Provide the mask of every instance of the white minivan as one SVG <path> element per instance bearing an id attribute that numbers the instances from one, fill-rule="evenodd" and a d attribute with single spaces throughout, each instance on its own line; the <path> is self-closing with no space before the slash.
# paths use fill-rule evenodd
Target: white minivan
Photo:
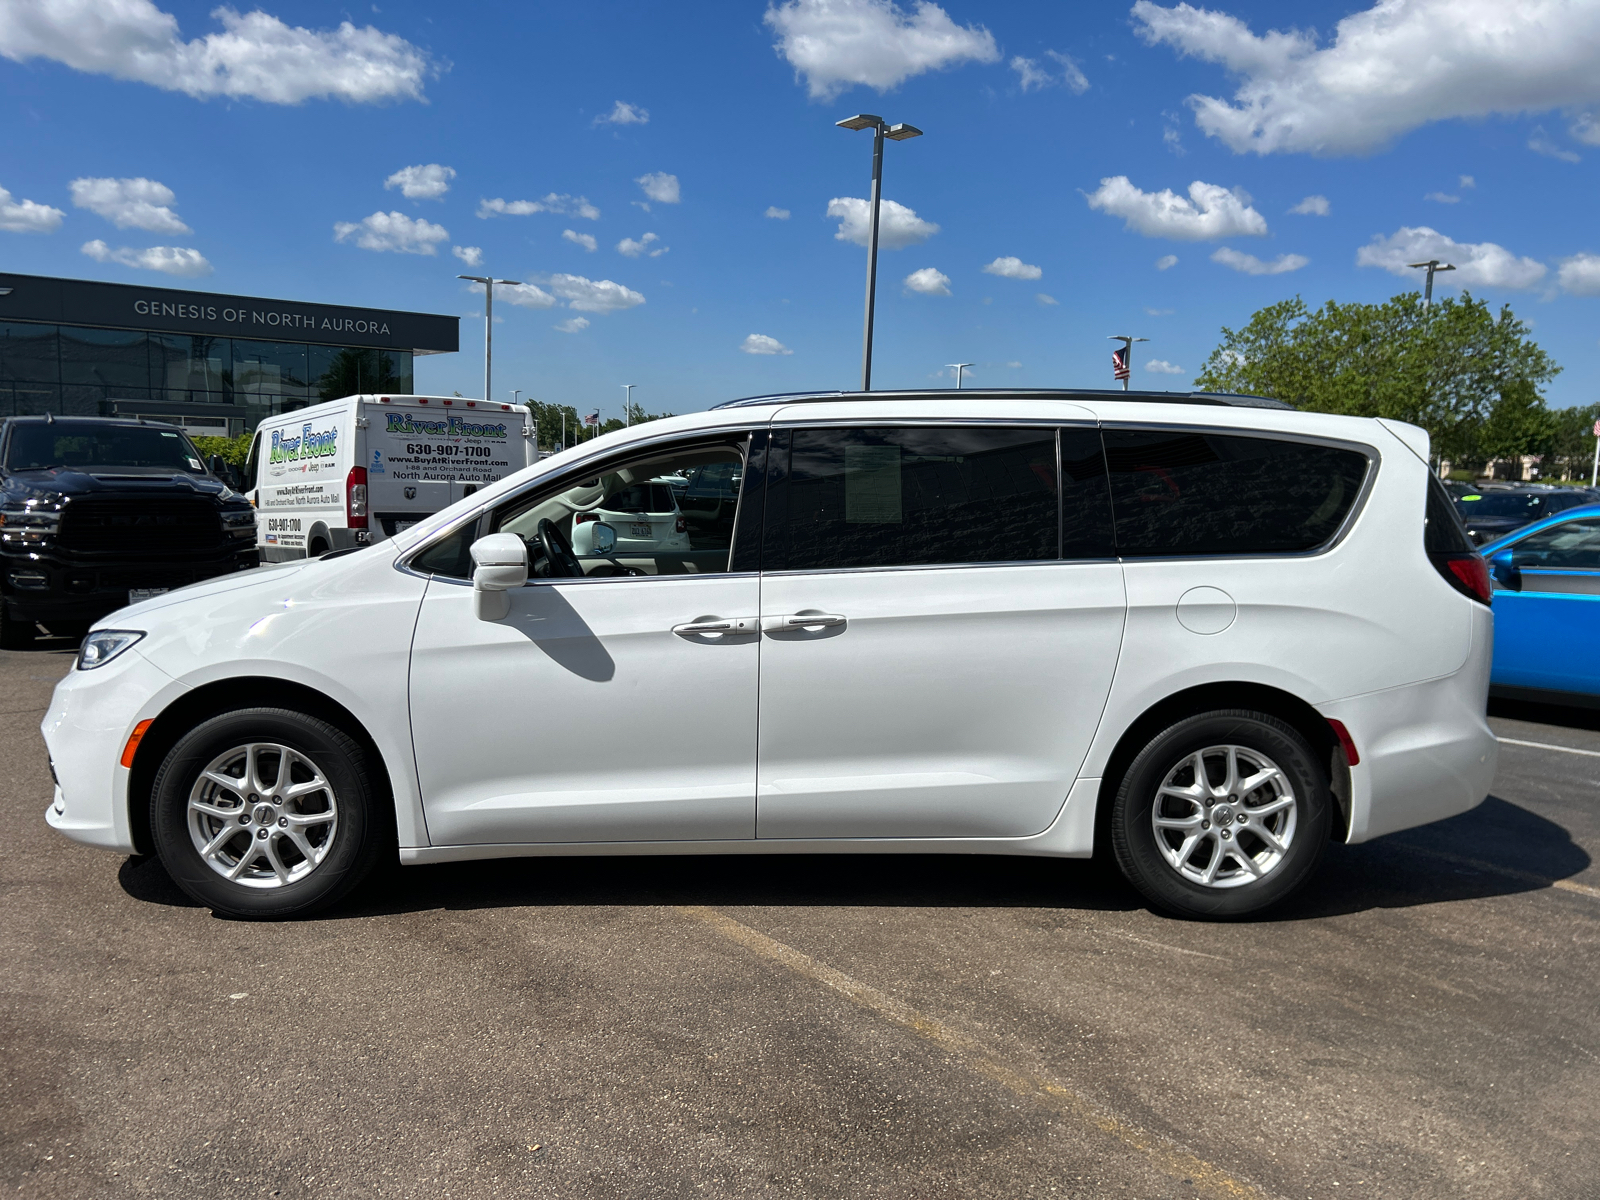
<path id="1" fill-rule="evenodd" d="M 1493 632 L 1488 575 L 1430 466 L 1427 434 L 1395 421 L 1296 412 L 1269 400 L 1199 394 L 949 391 L 764 397 L 618 431 L 496 482 L 384 542 L 198 585 L 115 612 L 92 631 L 42 723 L 58 785 L 45 817 L 66 836 L 124 854 L 156 852 L 180 887 L 221 913 L 272 918 L 307 912 L 347 893 L 382 856 L 413 864 L 526 855 L 952 852 L 1086 857 L 1104 849 L 1154 906 L 1195 917 L 1236 918 L 1280 901 L 1309 879 L 1330 839 L 1354 843 L 1460 813 L 1483 800 L 1495 770 L 1497 743 L 1484 718 Z M 630 547 L 593 521 L 586 554 L 573 550 L 574 521 L 655 480 L 693 479 L 706 468 L 738 484 L 731 520 L 688 523 L 686 545 Z"/>
<path id="2" fill-rule="evenodd" d="M 262 562 L 284 562 L 387 539 L 479 489 L 538 460 L 534 421 L 528 408 L 455 397 L 408 395 L 355 395 L 268 417 L 257 428 L 245 467 L 244 489 L 258 508 L 257 539 Z"/>

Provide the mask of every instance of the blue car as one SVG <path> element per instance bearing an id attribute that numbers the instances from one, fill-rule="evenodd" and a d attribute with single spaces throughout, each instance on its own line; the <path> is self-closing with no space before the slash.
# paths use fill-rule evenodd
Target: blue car
<path id="1" fill-rule="evenodd" d="M 1483 546 L 1494 586 L 1495 639 L 1490 693 L 1502 697 L 1600 708 L 1600 504 L 1586 504 L 1537 521 Z"/>

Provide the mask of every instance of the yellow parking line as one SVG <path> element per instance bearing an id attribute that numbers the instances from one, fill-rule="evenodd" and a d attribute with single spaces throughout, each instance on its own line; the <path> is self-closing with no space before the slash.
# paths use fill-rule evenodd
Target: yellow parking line
<path id="1" fill-rule="evenodd" d="M 1172 1177 L 1189 1181 L 1200 1196 L 1221 1200 L 1266 1200 L 1268 1194 L 1194 1155 L 1168 1138 L 1146 1131 L 1106 1112 L 1066 1086 L 1005 1064 L 983 1049 L 974 1038 L 770 937 L 708 906 L 679 906 L 679 914 L 705 924 L 729 940 L 804 977 L 827 986 L 863 1008 L 898 1025 L 958 1058 L 970 1069 L 1021 1096 L 1045 1104 L 1092 1127 L 1141 1152 L 1155 1168 Z"/>
<path id="2" fill-rule="evenodd" d="M 1600 900 L 1600 888 L 1565 879 L 1557 879 L 1438 850 L 1407 846 L 1408 851 L 1456 864 L 1538 885 L 1551 887 Z"/>

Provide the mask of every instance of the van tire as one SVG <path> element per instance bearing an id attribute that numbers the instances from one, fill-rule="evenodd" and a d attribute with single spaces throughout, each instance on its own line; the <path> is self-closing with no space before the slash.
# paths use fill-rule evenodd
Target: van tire
<path id="1" fill-rule="evenodd" d="M 317 558 L 324 554 L 328 553 L 330 549 L 328 543 L 320 538 L 316 538 L 309 543 L 308 554 L 308 558 Z"/>
<path id="2" fill-rule="evenodd" d="M 159 768 L 151 790 L 150 828 L 158 857 L 178 887 L 217 913 L 242 919 L 279 919 L 302 916 L 335 903 L 367 878 L 392 840 L 392 825 L 383 812 L 384 794 L 361 746 L 336 726 L 305 714 L 281 708 L 252 708 L 227 712 L 200 723 L 178 740 Z M 284 787 L 319 776 L 326 788 L 285 801 L 276 794 Z M 230 759 L 239 766 L 240 789 L 205 783 L 208 768 L 233 779 L 235 771 L 221 764 Z M 199 842 L 215 840 L 237 824 L 238 833 L 207 858 Z M 260 787 L 252 793 L 244 765 L 254 761 Z M 241 866 L 244 882 L 231 881 L 224 872 L 230 863 Z M 307 844 L 324 855 L 313 860 L 295 848 Z M 294 765 L 293 775 L 283 771 L 285 757 Z M 282 863 L 288 874 L 273 877 Z M 326 811 L 333 819 L 314 823 Z"/>
<path id="3" fill-rule="evenodd" d="M 1296 729 L 1269 713 L 1239 709 L 1201 713 L 1176 722 L 1151 739 L 1125 772 L 1111 810 L 1111 845 L 1122 873 L 1155 907 L 1185 918 L 1224 920 L 1248 916 L 1281 902 L 1304 885 L 1318 866 L 1328 841 L 1334 803 L 1327 779 L 1312 748 Z M 1231 781 L 1246 782 L 1253 777 L 1267 780 L 1249 790 L 1226 794 Z M 1213 859 L 1219 864 L 1210 883 L 1202 880 Z M 1205 782 L 1196 780 L 1196 761 L 1208 772 Z M 1242 857 L 1258 864 L 1253 877 Z M 1158 830 L 1157 818 L 1168 825 Z"/>

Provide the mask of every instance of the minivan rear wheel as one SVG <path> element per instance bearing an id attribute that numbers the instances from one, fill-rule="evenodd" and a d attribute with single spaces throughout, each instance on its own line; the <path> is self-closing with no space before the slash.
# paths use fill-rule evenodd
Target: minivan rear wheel
<path id="1" fill-rule="evenodd" d="M 256 708 L 224 713 L 197 726 L 179 740 L 159 768 L 152 790 L 151 828 L 158 855 L 173 880 L 191 896 L 221 914 L 244 918 L 269 919 L 303 915 L 338 901 L 370 873 L 382 849 L 385 828 L 363 749 L 350 736 L 325 721 L 285 709 Z"/>
<path id="2" fill-rule="evenodd" d="M 1249 915 L 1282 901 L 1304 884 L 1317 867 L 1329 837 L 1332 803 L 1327 781 L 1308 742 L 1295 728 L 1268 714 L 1240 709 L 1196 714 L 1157 733 L 1130 764 L 1112 805 L 1111 830 L 1113 849 L 1123 874 L 1153 905 L 1180 916 L 1219 919 Z"/>

